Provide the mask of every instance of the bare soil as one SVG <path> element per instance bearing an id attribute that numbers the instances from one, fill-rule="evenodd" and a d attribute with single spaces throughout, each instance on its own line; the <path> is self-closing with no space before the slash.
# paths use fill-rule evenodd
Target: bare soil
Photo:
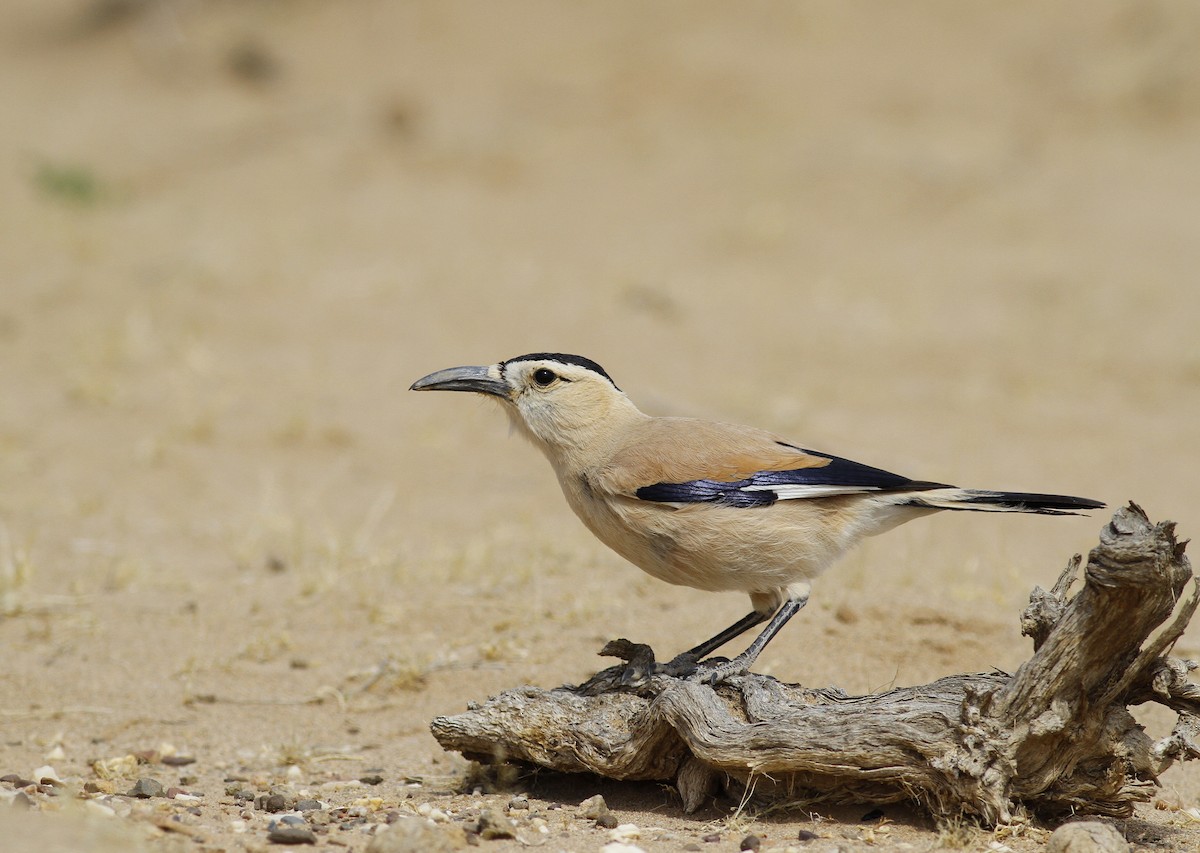
<path id="1" fill-rule="evenodd" d="M 1053 824 L 991 832 L 895 807 L 776 811 L 719 799 L 688 817 L 671 789 L 582 778 L 485 776 L 432 741 L 427 722 L 512 685 L 578 683 L 605 663 L 594 655 L 608 638 L 627 636 L 670 656 L 744 614 L 745 599 L 669 587 L 643 576 L 591 538 L 564 505 L 547 464 L 508 431 L 495 406 L 454 395 L 409 395 L 408 383 L 431 370 L 550 349 L 592 356 L 647 410 L 752 422 L 816 448 L 928 480 L 1139 501 L 1154 519 L 1175 518 L 1183 538 L 1200 531 L 1200 299 L 1200 7 L 1184 2 L 804 4 L 130 0 L 6 0 L 0 23 L 0 774 L 26 779 L 48 765 L 64 785 L 17 796 L 14 782 L 0 782 L 0 846 L 5 850 L 236 850 L 272 847 L 263 795 L 318 799 L 317 847 L 363 851 L 386 821 L 421 811 L 441 819 L 444 840 L 482 809 L 517 819 L 518 838 L 482 841 L 490 849 L 600 850 L 610 833 L 580 816 L 579 802 L 600 792 L 643 849 L 733 851 L 752 832 L 770 849 L 1039 850 Z M 1092 547 L 1106 512 L 1085 519 L 949 514 L 871 540 L 817 584 L 812 603 L 768 648 L 757 669 L 787 680 L 862 692 L 993 667 L 1012 670 L 1030 653 L 1016 620 L 1034 584 L 1050 585 L 1071 554 Z M 1117 827 L 1141 850 L 1193 850 L 1200 838 L 1200 767 L 1167 771 L 1159 798 Z M 124 797 L 145 776 L 196 798 Z M 1175 652 L 1200 657 L 1200 627 Z M 1171 721 L 1147 714 L 1146 726 L 1162 735 Z"/>

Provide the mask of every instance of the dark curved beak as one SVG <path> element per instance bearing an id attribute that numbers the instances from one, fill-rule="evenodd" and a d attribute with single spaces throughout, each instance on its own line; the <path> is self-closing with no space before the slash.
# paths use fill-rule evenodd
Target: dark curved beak
<path id="1" fill-rule="evenodd" d="M 418 390 L 466 391 L 492 395 L 509 400 L 511 389 L 507 383 L 493 375 L 495 368 L 483 366 L 463 366 L 439 370 L 416 381 L 410 386 L 410 390 Z"/>

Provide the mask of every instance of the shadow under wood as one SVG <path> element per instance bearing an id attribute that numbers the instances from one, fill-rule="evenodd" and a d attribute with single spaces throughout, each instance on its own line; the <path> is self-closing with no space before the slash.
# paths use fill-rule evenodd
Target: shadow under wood
<path id="1" fill-rule="evenodd" d="M 751 673 L 714 687 L 654 670 L 649 647 L 618 640 L 609 649 L 629 663 L 606 669 L 579 687 L 512 689 L 464 713 L 435 719 L 431 730 L 443 747 L 484 762 L 512 761 L 565 772 L 593 773 L 610 779 L 673 782 L 687 811 L 692 812 L 720 789 L 739 799 L 748 792 L 756 802 L 810 805 L 910 802 L 938 817 L 974 814 L 989 825 L 1011 823 L 1030 809 L 1045 814 L 1069 812 L 1125 817 L 1157 790 L 1157 776 L 1175 760 L 1200 756 L 1200 689 L 1185 677 L 1196 665 L 1164 656 L 1186 627 L 1200 600 L 1197 588 L 1177 607 L 1192 572 L 1170 522 L 1155 524 L 1133 503 L 1114 514 L 1088 558 L 1081 590 L 1067 599 L 1083 560 L 1074 558 L 1049 593 L 1037 587 L 1022 618 L 1022 631 L 1034 639 L 1035 653 L 1014 675 L 998 672 L 948 676 L 930 684 L 852 698 L 837 689 L 813 690 Z M 1175 710 L 1178 722 L 1169 736 L 1153 742 L 1127 709 L 1150 700 Z M 628 686 L 630 666 L 645 674 Z M 1152 636 L 1177 611 L 1170 625 Z"/>

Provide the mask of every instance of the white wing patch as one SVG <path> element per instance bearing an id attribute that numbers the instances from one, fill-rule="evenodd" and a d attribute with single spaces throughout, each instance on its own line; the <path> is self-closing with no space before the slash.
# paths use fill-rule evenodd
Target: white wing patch
<path id="1" fill-rule="evenodd" d="M 808 499 L 831 496 L 859 494 L 880 491 L 879 487 L 866 486 L 811 484 L 782 484 L 776 485 L 763 484 L 743 486 L 740 491 L 765 491 L 774 493 L 778 500 L 791 500 Z"/>

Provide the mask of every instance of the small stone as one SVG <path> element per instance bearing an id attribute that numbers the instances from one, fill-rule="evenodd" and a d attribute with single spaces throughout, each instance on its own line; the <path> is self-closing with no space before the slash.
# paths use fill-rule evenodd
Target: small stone
<path id="1" fill-rule="evenodd" d="M 452 827 L 439 827 L 417 818 L 405 817 L 378 831 L 367 845 L 365 853 L 451 853 L 466 847 L 468 843 L 479 844 L 479 836 L 474 834 L 464 834 L 462 830 Z"/>
<path id="2" fill-rule="evenodd" d="M 809 830 L 801 829 L 798 833 L 798 840 L 805 842 L 813 841 L 819 838 L 819 835 Z"/>
<path id="3" fill-rule="evenodd" d="M 589 820 L 596 820 L 601 816 L 609 813 L 609 809 L 602 795 L 598 794 L 581 802 L 579 807 L 580 811 L 580 816 Z"/>
<path id="4" fill-rule="evenodd" d="M 195 757 L 180 755 L 166 755 L 161 758 L 161 763 L 165 765 L 177 767 L 190 765 L 196 761 Z"/>
<path id="5" fill-rule="evenodd" d="M 384 780 L 383 776 L 378 774 L 368 774 L 370 775 L 365 775 L 359 778 L 359 781 L 364 784 L 373 786 L 381 784 Z"/>
<path id="6" fill-rule="evenodd" d="M 294 807 L 295 810 L 303 812 L 306 811 L 320 810 L 322 806 L 319 800 L 308 798 L 297 801 Z"/>
<path id="7" fill-rule="evenodd" d="M 89 799 L 84 801 L 84 809 L 89 813 L 105 817 L 116 817 L 116 812 L 111 807 L 97 800 Z"/>
<path id="8" fill-rule="evenodd" d="M 11 801 L 11 808 L 33 808 L 35 805 L 34 800 L 27 795 L 24 791 L 18 791 Z"/>
<path id="9" fill-rule="evenodd" d="M 515 838 L 517 828 L 515 822 L 489 809 L 485 809 L 480 814 L 478 821 L 478 835 L 485 840 Z"/>
<path id="10" fill-rule="evenodd" d="M 705 843 L 715 843 L 721 841 L 721 835 L 718 833 L 711 833 L 701 837 L 701 841 Z"/>
<path id="11" fill-rule="evenodd" d="M 64 784 L 63 780 L 59 776 L 53 767 L 47 765 L 35 769 L 33 773 L 33 778 L 36 783 L 40 785 L 53 785 L 60 786 Z"/>
<path id="12" fill-rule="evenodd" d="M 743 851 L 758 851 L 762 845 L 762 841 L 757 835 L 749 834 L 741 840 L 739 849 Z"/>
<path id="13" fill-rule="evenodd" d="M 609 836 L 612 841 L 623 843 L 627 843 L 636 840 L 640 837 L 640 830 L 638 826 L 631 823 L 619 825 L 610 831 Z"/>
<path id="14" fill-rule="evenodd" d="M 133 788 L 128 791 L 126 796 L 142 799 L 146 799 L 154 797 L 161 797 L 165 795 L 165 791 L 163 785 L 154 778 L 144 777 L 137 780 Z"/>
<path id="15" fill-rule="evenodd" d="M 13 785 L 18 788 L 33 784 L 32 780 L 26 780 L 18 774 L 7 774 L 0 777 L 0 782 L 5 782 Z"/>
<path id="16" fill-rule="evenodd" d="M 595 825 L 599 828 L 606 829 L 614 829 L 620 824 L 616 816 L 609 813 L 600 815 L 595 821 Z"/>
<path id="17" fill-rule="evenodd" d="M 269 832 L 267 837 L 269 842 L 277 844 L 292 845 L 315 844 L 317 839 L 314 833 L 306 827 L 285 825 L 277 827 Z"/>
<path id="18" fill-rule="evenodd" d="M 302 826 L 306 824 L 306 822 L 304 818 L 298 815 L 289 814 L 281 817 L 279 822 L 282 824 L 294 826 Z"/>
<path id="19" fill-rule="evenodd" d="M 528 810 L 530 807 L 529 800 L 522 794 L 511 799 L 508 805 L 509 810 Z"/>
<path id="20" fill-rule="evenodd" d="M 280 794 L 271 794 L 264 798 L 261 809 L 270 813 L 277 813 L 289 810 L 287 798 Z"/>
<path id="21" fill-rule="evenodd" d="M 1128 853 L 1131 849 L 1130 845 L 1112 825 L 1099 821 L 1078 821 L 1062 825 L 1052 833 L 1044 849 L 1046 853 Z"/>

